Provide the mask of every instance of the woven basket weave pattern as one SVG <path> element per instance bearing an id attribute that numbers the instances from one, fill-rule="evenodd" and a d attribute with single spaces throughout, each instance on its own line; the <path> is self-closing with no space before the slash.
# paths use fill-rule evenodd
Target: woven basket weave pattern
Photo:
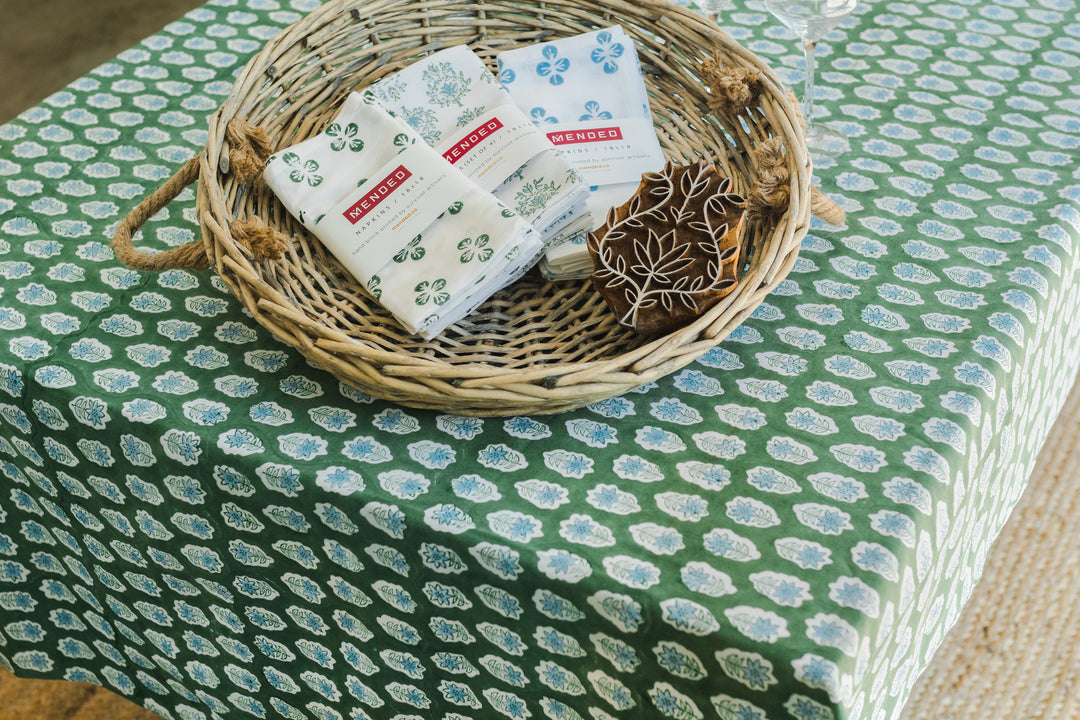
<path id="1" fill-rule="evenodd" d="M 205 247 L 212 266 L 262 325 L 346 384 L 402 404 L 463 414 L 507 415 L 564 411 L 620 394 L 681 368 L 725 338 L 790 270 L 810 220 L 810 170 L 797 107 L 772 71 L 703 17 L 660 0 L 552 0 L 544 2 L 493 1 L 333 0 L 275 37 L 240 73 L 228 101 L 210 118 L 208 145 L 202 159 L 197 200 Z M 621 327 L 588 281 L 549 284 L 533 274 L 500 293 L 436 339 L 425 342 L 405 333 L 316 240 L 293 219 L 259 179 L 246 184 L 229 172 L 226 126 L 236 116 L 263 128 L 277 151 L 319 132 L 333 118 L 345 96 L 435 51 L 466 43 L 494 69 L 496 52 L 620 24 L 637 43 L 659 139 L 667 157 L 681 163 L 704 156 L 732 178 L 734 190 L 744 195 L 758 174 L 753 149 L 771 136 L 782 140 L 791 180 L 791 202 L 779 222 L 753 218 L 746 226 L 743 258 L 750 264 L 735 292 L 693 324 L 667 336 L 645 341 Z M 709 91 L 702 81 L 700 64 L 715 53 L 725 65 L 760 72 L 764 88 L 758 105 L 736 117 L 708 114 Z M 231 219 L 258 216 L 291 239 L 291 247 L 280 262 L 257 262 L 228 232 Z"/>

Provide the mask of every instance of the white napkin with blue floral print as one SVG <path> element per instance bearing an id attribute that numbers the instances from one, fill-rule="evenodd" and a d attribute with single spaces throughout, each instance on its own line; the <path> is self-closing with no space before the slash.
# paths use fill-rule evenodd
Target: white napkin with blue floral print
<path id="1" fill-rule="evenodd" d="M 477 186 L 421 140 L 410 126 L 352 92 L 333 122 L 322 132 L 269 157 L 262 178 L 290 212 L 319 239 L 388 311 L 409 331 L 429 339 L 476 308 L 493 293 L 520 277 L 534 262 L 544 247 L 532 227 L 495 197 Z"/>
<path id="2" fill-rule="evenodd" d="M 463 172 L 533 224 L 546 246 L 558 247 L 568 240 L 592 224 L 587 206 L 589 188 L 574 167 L 517 106 L 484 63 L 469 47 L 459 45 L 434 53 L 378 81 L 367 90 L 387 110 L 410 125 L 430 145 L 462 168 Z M 470 144 L 470 137 L 476 139 L 478 129 L 497 128 L 478 142 Z M 545 262 L 549 279 L 562 279 Z"/>
<path id="3" fill-rule="evenodd" d="M 636 173 L 628 173 L 625 181 L 592 185 L 589 203 L 592 227 L 603 225 L 608 208 L 624 203 L 634 192 L 640 183 L 640 172 L 659 171 L 664 166 L 664 156 L 653 129 L 647 92 L 634 42 L 620 26 L 613 27 L 502 52 L 497 57 L 500 82 L 515 100 L 549 135 L 563 127 L 604 127 L 623 124 L 650 128 L 633 136 L 632 152 L 643 156 Z M 557 251 L 548 250 L 545 260 L 567 264 L 583 257 L 591 270 L 587 250 L 582 246 L 565 245 L 562 258 Z M 590 157 L 580 152 L 576 157 Z"/>

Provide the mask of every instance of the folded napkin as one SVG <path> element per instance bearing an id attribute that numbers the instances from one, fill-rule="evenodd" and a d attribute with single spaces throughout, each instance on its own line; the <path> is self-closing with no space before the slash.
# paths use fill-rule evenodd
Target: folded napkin
<path id="1" fill-rule="evenodd" d="M 653 127 L 647 92 L 633 40 L 619 26 L 613 27 L 503 52 L 498 55 L 499 79 L 514 100 L 581 171 L 592 190 L 588 203 L 592 227 L 602 226 L 609 208 L 623 203 L 635 192 L 643 172 L 657 172 L 663 169 L 665 160 Z M 583 240 L 567 242 L 546 252 L 545 261 L 563 268 L 583 267 L 590 272 L 591 263 Z"/>
<path id="2" fill-rule="evenodd" d="M 425 141 L 484 189 L 488 190 L 533 225 L 546 245 L 559 245 L 589 222 L 587 204 L 589 189 L 576 169 L 518 107 L 482 61 L 469 47 L 459 45 L 434 53 L 375 83 L 367 91 L 389 112 L 409 124 Z"/>
<path id="3" fill-rule="evenodd" d="M 269 157 L 263 179 L 290 212 L 319 239 L 388 311 L 410 332 L 431 338 L 473 310 L 494 292 L 520 277 L 535 261 L 543 246 L 531 226 L 494 196 L 478 187 L 422 140 L 410 126 L 352 92 L 333 122 L 321 133 Z"/>

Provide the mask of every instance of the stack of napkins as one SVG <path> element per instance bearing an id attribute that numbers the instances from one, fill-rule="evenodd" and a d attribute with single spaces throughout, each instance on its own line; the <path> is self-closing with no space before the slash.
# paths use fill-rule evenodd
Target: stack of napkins
<path id="1" fill-rule="evenodd" d="M 263 178 L 293 216 L 309 229 L 407 330 L 429 339 L 469 313 L 495 292 L 520 277 L 534 262 L 544 246 L 529 224 L 490 193 L 480 188 L 423 141 L 409 125 L 355 93 L 348 97 L 337 117 L 323 132 L 269 157 Z"/>
<path id="2" fill-rule="evenodd" d="M 603 224 L 608 208 L 621 204 L 632 196 L 644 172 L 659 172 L 666 163 L 654 130 L 647 93 L 634 42 L 617 26 L 503 52 L 497 56 L 500 82 L 518 104 L 577 167 L 592 188 L 589 204 L 593 228 Z M 583 237 L 580 242 L 549 249 L 544 260 L 564 271 L 575 268 L 591 271 L 591 262 Z"/>
<path id="3" fill-rule="evenodd" d="M 375 83 L 367 90 L 384 108 L 410 125 L 424 140 L 481 187 L 489 191 L 531 223 L 549 249 L 557 247 L 590 227 L 592 219 L 587 207 L 589 189 L 574 166 L 531 121 L 514 102 L 477 55 L 464 45 L 441 50 Z M 540 269 L 551 279 L 562 279 L 557 269 L 544 259 Z"/>

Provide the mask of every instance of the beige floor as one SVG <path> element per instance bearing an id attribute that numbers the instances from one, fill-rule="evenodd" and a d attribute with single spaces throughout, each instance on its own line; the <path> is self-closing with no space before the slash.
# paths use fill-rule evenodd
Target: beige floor
<path id="1" fill-rule="evenodd" d="M 5 122 L 100 64 L 201 4 L 203 0 L 0 0 L 0 123 Z"/>

